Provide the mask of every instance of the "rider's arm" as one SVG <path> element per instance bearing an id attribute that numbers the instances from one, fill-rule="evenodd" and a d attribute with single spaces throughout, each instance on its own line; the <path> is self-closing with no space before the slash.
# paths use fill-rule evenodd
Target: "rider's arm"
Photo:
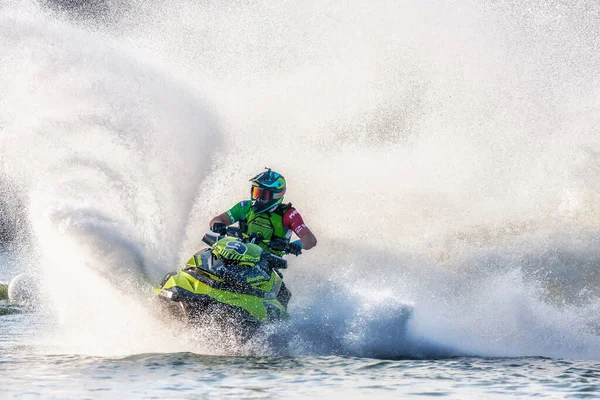
<path id="1" fill-rule="evenodd" d="M 308 250 L 316 246 L 317 244 L 317 240 L 313 233 L 312 233 L 308 227 L 307 226 L 299 235 L 299 237 L 302 244 L 302 249 L 304 250 Z"/>
<path id="2" fill-rule="evenodd" d="M 211 228 L 215 222 L 219 222 L 224 224 L 228 226 L 244 218 L 248 212 L 251 206 L 251 202 L 247 201 L 241 201 L 235 205 L 227 211 L 215 217 L 208 223 Z"/>
<path id="3" fill-rule="evenodd" d="M 209 227 L 211 227 L 217 222 L 222 223 L 225 225 L 229 225 L 231 224 L 226 214 L 224 213 L 217 216 L 210 220 L 209 225 Z"/>
<path id="4" fill-rule="evenodd" d="M 286 212 L 283 218 L 283 222 L 285 227 L 294 231 L 294 232 L 299 238 L 302 245 L 302 250 L 308 250 L 316 246 L 317 240 L 315 236 L 306 225 L 298 211 L 292 208 Z"/>

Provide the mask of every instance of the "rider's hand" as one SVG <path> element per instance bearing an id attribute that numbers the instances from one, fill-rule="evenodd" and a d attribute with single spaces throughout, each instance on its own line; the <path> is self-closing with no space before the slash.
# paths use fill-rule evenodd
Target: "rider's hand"
<path id="1" fill-rule="evenodd" d="M 226 229 L 226 225 L 220 222 L 215 222 L 210 228 L 212 232 L 219 233 L 217 234 L 222 234 Z"/>
<path id="2" fill-rule="evenodd" d="M 301 254 L 302 246 L 302 244 L 300 240 L 296 240 L 296 241 L 289 243 L 287 247 L 286 251 L 288 254 L 292 254 L 297 256 Z"/>

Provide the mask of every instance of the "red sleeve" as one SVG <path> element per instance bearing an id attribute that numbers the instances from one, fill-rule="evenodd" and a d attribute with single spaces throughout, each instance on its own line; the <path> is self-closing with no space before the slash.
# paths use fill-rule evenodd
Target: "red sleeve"
<path id="1" fill-rule="evenodd" d="M 283 223 L 284 227 L 293 231 L 300 237 L 304 236 L 307 232 L 307 227 L 298 211 L 294 208 L 290 208 L 283 216 Z"/>

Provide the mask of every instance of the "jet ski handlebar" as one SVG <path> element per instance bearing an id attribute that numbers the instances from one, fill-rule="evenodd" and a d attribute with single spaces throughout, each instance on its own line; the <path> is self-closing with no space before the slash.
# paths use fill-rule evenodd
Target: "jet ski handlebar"
<path id="1" fill-rule="evenodd" d="M 235 237 L 245 242 L 257 244 L 265 240 L 261 234 L 251 234 L 245 237 L 239 227 L 227 226 L 220 222 L 216 222 L 211 227 L 211 231 L 218 235 L 205 234 L 202 241 L 210 246 L 214 245 L 217 241 L 226 236 Z M 290 254 L 289 244 L 287 240 L 278 238 L 268 241 L 268 246 L 275 250 L 285 252 L 286 254 Z"/>

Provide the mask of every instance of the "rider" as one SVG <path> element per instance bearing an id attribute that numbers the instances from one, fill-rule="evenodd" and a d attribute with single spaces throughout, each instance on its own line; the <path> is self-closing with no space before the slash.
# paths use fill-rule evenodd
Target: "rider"
<path id="1" fill-rule="evenodd" d="M 281 255 L 285 252 L 270 247 L 268 242 L 274 239 L 282 239 L 287 244 L 286 252 L 296 255 L 300 254 L 302 250 L 308 250 L 317 245 L 317 239 L 306 225 L 297 210 L 290 203 L 284 204 L 283 199 L 286 189 L 286 182 L 284 176 L 266 167 L 266 171 L 260 173 L 250 180 L 252 184 L 251 189 L 251 201 L 242 201 L 233 206 L 230 210 L 215 217 L 209 223 L 211 230 L 218 231 L 222 225 L 227 226 L 239 221 L 240 228 L 244 234 L 260 234 L 265 242 L 260 242 L 262 247 L 275 254 Z M 300 239 L 289 243 L 293 231 Z"/>

